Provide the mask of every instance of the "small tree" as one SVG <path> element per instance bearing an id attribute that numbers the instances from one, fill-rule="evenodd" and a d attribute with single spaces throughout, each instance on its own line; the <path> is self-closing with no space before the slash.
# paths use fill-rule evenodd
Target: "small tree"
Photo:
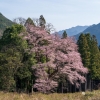
<path id="1" fill-rule="evenodd" d="M 62 38 L 66 38 L 67 36 L 67 34 L 65 30 L 62 35 Z"/>
<path id="2" fill-rule="evenodd" d="M 50 34 L 51 33 L 55 33 L 56 29 L 54 27 L 51 23 L 47 23 L 45 26 L 45 30 Z"/>
<path id="3" fill-rule="evenodd" d="M 45 28 L 46 21 L 43 16 L 44 15 L 40 15 L 39 22 L 41 27 Z"/>
<path id="4" fill-rule="evenodd" d="M 21 17 L 17 17 L 19 18 L 15 18 L 14 17 L 13 22 L 24 26 L 24 25 L 26 21 L 26 19 Z"/>
<path id="5" fill-rule="evenodd" d="M 32 19 L 30 18 L 28 18 L 25 23 L 25 26 L 31 25 L 35 26 L 35 25 Z"/>

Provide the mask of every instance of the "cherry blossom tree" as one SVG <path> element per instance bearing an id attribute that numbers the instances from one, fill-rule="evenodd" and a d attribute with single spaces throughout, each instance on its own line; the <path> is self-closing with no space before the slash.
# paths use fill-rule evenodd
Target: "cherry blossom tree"
<path id="1" fill-rule="evenodd" d="M 27 36 L 24 37 L 24 39 L 27 39 L 28 43 L 32 45 L 30 49 L 29 48 L 30 53 L 35 53 L 37 61 L 37 64 L 36 64 L 32 67 L 35 71 L 35 75 L 37 79 L 36 80 L 34 86 L 38 91 L 45 93 L 53 92 L 54 90 L 58 85 L 58 81 L 57 81 L 60 77 L 60 76 L 64 75 L 68 81 L 72 84 L 74 84 L 78 87 L 79 86 L 78 82 L 84 83 L 86 81 L 84 75 L 89 71 L 83 66 L 82 61 L 80 55 L 78 52 L 78 48 L 73 38 L 69 38 L 69 37 L 62 39 L 60 38 L 56 35 L 51 35 L 46 32 L 43 28 L 37 27 L 30 25 L 26 27 L 28 33 Z M 44 56 L 45 58 L 45 62 L 41 62 L 41 56 Z"/>

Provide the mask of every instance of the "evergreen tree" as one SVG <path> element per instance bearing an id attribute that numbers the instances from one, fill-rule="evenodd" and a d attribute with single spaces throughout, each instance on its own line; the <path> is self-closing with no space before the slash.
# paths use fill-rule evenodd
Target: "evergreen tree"
<path id="1" fill-rule="evenodd" d="M 97 41 L 95 36 L 90 36 L 89 32 L 88 34 L 81 34 L 78 41 L 79 51 L 81 55 L 82 59 L 83 65 L 89 69 L 89 74 L 87 76 L 88 86 L 86 86 L 90 89 L 94 88 L 93 87 L 92 81 L 96 79 L 100 79 L 100 52 L 98 46 Z"/>
<path id="2" fill-rule="evenodd" d="M 67 36 L 67 34 L 65 30 L 62 35 L 62 38 L 66 38 Z"/>
<path id="3" fill-rule="evenodd" d="M 32 86 L 32 84 L 33 84 L 31 80 L 33 80 L 33 74 L 32 76 L 33 71 L 32 71 L 31 67 L 34 63 L 35 62 L 34 57 L 34 55 L 32 54 L 27 53 L 26 49 L 28 48 L 27 41 L 23 39 L 23 37 L 26 33 L 24 27 L 20 25 L 13 25 L 12 27 L 8 28 L 5 30 L 3 35 L 1 39 L 0 40 L 0 89 L 8 91 L 15 91 L 19 89 L 25 91 L 25 90 L 29 90 Z M 24 34 L 21 33 L 23 32 Z"/>
<path id="4" fill-rule="evenodd" d="M 79 37 L 79 38 L 77 43 L 79 47 L 79 51 L 81 55 L 82 59 L 82 61 L 85 67 L 89 68 L 90 64 L 90 50 L 87 39 L 89 37 L 86 38 L 85 34 L 81 34 Z"/>
<path id="5" fill-rule="evenodd" d="M 98 46 L 96 37 L 93 35 L 91 38 L 91 67 L 90 65 L 91 73 L 91 78 L 94 79 L 100 79 L 100 54 Z"/>
<path id="6" fill-rule="evenodd" d="M 31 25 L 35 26 L 35 25 L 32 19 L 30 18 L 28 18 L 25 23 L 25 26 Z"/>
<path id="7" fill-rule="evenodd" d="M 44 15 L 40 15 L 39 22 L 41 27 L 45 28 L 46 21 L 44 17 L 42 16 Z"/>

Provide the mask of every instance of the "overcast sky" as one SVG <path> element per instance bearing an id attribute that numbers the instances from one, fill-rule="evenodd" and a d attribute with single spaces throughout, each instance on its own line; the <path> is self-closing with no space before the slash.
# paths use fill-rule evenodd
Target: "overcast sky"
<path id="1" fill-rule="evenodd" d="M 0 11 L 3 15 L 12 20 L 13 18 L 20 17 L 29 18 L 27 17 L 35 18 L 39 18 L 40 15 L 43 15 L 46 20 L 46 22 L 49 22 L 53 24 L 57 31 L 69 28 L 74 26 L 81 25 L 89 25 L 96 24 L 100 22 L 100 0 L 0 0 Z"/>

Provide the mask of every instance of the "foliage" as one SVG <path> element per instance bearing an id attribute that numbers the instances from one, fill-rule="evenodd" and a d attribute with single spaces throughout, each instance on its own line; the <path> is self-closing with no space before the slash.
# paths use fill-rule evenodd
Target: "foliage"
<path id="1" fill-rule="evenodd" d="M 88 34 L 81 34 L 78 41 L 79 51 L 81 53 L 82 61 L 85 67 L 86 66 L 88 68 L 92 79 L 100 79 L 100 54 L 98 46 L 97 41 L 95 36 L 90 36 L 89 32 Z"/>
<path id="2" fill-rule="evenodd" d="M 92 36 L 91 39 L 91 66 L 90 67 L 91 71 L 91 75 L 92 79 L 100 79 L 100 50 L 99 52 L 97 41 L 95 36 Z"/>
<path id="3" fill-rule="evenodd" d="M 39 27 L 41 27 L 41 26 L 42 25 L 43 28 L 44 27 L 45 30 L 50 34 L 51 33 L 55 33 L 55 29 L 53 25 L 50 23 L 46 23 L 46 21 L 43 16 L 42 14 L 40 17 L 41 18 L 30 18 L 26 19 L 21 17 L 14 18 L 13 21 L 14 23 L 22 25 L 26 27 L 28 26 L 28 24 Z M 43 26 L 42 24 L 44 23 L 44 24 Z M 40 23 L 41 23 L 41 24 L 40 24 Z"/>
<path id="4" fill-rule="evenodd" d="M 45 28 L 46 21 L 43 15 L 40 15 L 39 22 L 39 23 L 41 27 Z"/>
<path id="5" fill-rule="evenodd" d="M 34 27 L 31 25 L 27 27 L 28 35 L 25 37 L 29 43 L 33 45 L 33 48 L 30 49 L 30 53 L 33 52 L 35 52 L 37 61 L 37 64 L 33 66 L 33 69 L 36 70 L 35 73 L 35 75 L 37 78 L 34 85 L 34 88 L 36 88 L 41 92 L 47 93 L 51 91 L 53 91 L 54 88 L 58 86 L 57 80 L 58 80 L 61 75 L 65 75 L 67 80 L 71 82 L 72 84 L 76 84 L 78 87 L 78 81 L 84 82 L 85 81 L 84 74 L 87 73 L 87 69 L 83 67 L 80 56 L 77 49 L 78 49 L 76 44 L 75 43 L 72 38 L 70 38 L 60 39 L 59 37 L 52 35 L 48 34 L 46 31 L 41 28 L 37 27 Z M 46 61 L 43 61 L 46 63 L 43 63 L 40 59 L 42 54 L 43 55 L 44 55 Z M 47 40 L 48 42 L 46 44 L 42 41 Z M 41 43 L 41 42 L 43 42 L 42 46 Z"/>
<path id="6" fill-rule="evenodd" d="M 22 89 L 22 84 L 24 83 L 24 85 L 23 89 L 24 89 L 30 84 L 26 84 L 25 82 L 27 82 L 27 83 L 31 80 L 32 76 L 32 71 L 31 67 L 34 63 L 34 56 L 27 53 L 26 48 L 27 50 L 28 46 L 27 41 L 23 39 L 23 37 L 26 33 L 24 27 L 20 25 L 18 25 L 16 24 L 11 27 L 6 29 L 3 34 L 2 38 L 0 40 L 0 59 L 1 57 L 0 62 L 0 89 L 8 91 L 15 91 L 19 88 Z M 25 34 L 20 34 L 23 32 Z M 31 82 L 31 86 L 32 88 L 32 84 Z"/>
<path id="7" fill-rule="evenodd" d="M 30 18 L 28 18 L 25 23 L 25 26 L 31 25 L 35 26 L 35 25 L 32 19 Z"/>
<path id="8" fill-rule="evenodd" d="M 16 17 L 18 18 L 14 18 L 13 21 L 14 23 L 19 24 L 24 26 L 26 21 L 26 19 L 21 17 Z"/>
<path id="9" fill-rule="evenodd" d="M 9 27 L 14 24 L 13 22 L 8 19 L 0 13 L 0 33 L 2 34 L 4 30 L 8 27 Z"/>
<path id="10" fill-rule="evenodd" d="M 88 37 L 83 34 L 82 33 L 79 37 L 79 39 L 77 43 L 79 47 L 79 51 L 81 55 L 82 59 L 82 61 L 85 67 L 89 68 L 90 66 L 90 54 L 91 56 L 90 51 L 90 46 L 87 44 L 89 44 L 90 36 Z M 87 40 L 88 38 L 88 42 Z"/>
<path id="11" fill-rule="evenodd" d="M 69 83 L 78 87 L 79 87 L 79 83 L 84 83 L 86 80 L 84 75 L 86 75 L 88 71 L 87 68 L 89 69 L 89 74 L 91 77 L 91 79 L 100 79 L 100 49 L 98 46 L 97 41 L 95 36 L 90 36 L 90 34 L 81 34 L 77 43 L 77 45 L 72 37 L 67 37 L 67 34 L 65 30 L 61 39 L 56 35 L 51 34 L 47 34 L 54 31 L 54 26 L 50 23 L 46 23 L 45 19 L 44 18 L 42 14 L 39 19 L 38 19 L 34 22 L 31 18 L 25 19 L 20 17 L 14 21 L 20 24 L 15 24 L 10 27 L 6 28 L 6 29 L 3 33 L 2 39 L 1 37 L 0 40 L 0 88 L 1 90 L 10 91 L 16 91 L 20 92 L 22 91 L 26 92 L 30 92 L 34 90 L 34 91 L 38 91 L 44 93 L 48 93 L 57 91 L 57 89 L 61 86 L 59 85 L 65 85 L 66 89 Z M 1 17 L 3 15 L 1 14 L 0 14 Z M 62 92 L 63 90 L 63 86 L 62 87 Z M 23 25 L 18 25 L 21 24 Z M 81 59 L 82 56 L 82 61 Z"/>
<path id="12" fill-rule="evenodd" d="M 65 30 L 62 35 L 62 38 L 66 38 L 67 36 L 67 34 Z"/>

